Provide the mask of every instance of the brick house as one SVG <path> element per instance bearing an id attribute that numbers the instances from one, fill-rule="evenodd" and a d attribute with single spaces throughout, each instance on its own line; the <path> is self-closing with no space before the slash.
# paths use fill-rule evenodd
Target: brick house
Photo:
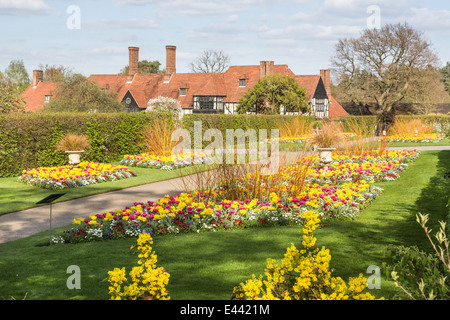
<path id="1" fill-rule="evenodd" d="M 165 73 L 151 74 L 140 74 L 138 69 L 139 53 L 139 47 L 129 47 L 129 74 L 96 74 L 87 77 L 106 90 L 112 90 L 116 92 L 120 100 L 127 108 L 128 112 L 137 112 L 147 109 L 148 101 L 159 96 L 163 96 L 177 99 L 180 103 L 184 113 L 220 113 L 235 114 L 239 99 L 244 92 L 253 87 L 258 80 L 266 75 L 279 74 L 295 77 L 299 84 L 306 89 L 306 99 L 311 107 L 311 114 L 319 118 L 349 115 L 331 95 L 330 88 L 330 70 L 321 70 L 319 75 L 296 75 L 284 64 L 278 65 L 271 61 L 260 61 L 260 65 L 238 66 L 231 66 L 223 73 L 176 73 L 176 46 L 166 46 L 166 68 Z M 43 82 L 43 72 L 36 69 L 33 73 L 33 83 L 23 92 L 22 96 L 26 102 L 26 111 L 39 111 L 50 100 L 56 87 L 57 83 Z"/>

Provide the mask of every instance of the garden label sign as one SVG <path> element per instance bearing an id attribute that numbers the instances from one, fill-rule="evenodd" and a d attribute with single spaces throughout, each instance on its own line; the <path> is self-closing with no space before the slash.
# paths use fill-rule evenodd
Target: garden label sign
<path id="1" fill-rule="evenodd" d="M 50 204 L 50 240 L 51 238 L 52 220 L 52 202 L 64 195 L 66 194 L 65 192 L 62 192 L 58 193 L 54 193 L 39 201 L 35 204 Z"/>

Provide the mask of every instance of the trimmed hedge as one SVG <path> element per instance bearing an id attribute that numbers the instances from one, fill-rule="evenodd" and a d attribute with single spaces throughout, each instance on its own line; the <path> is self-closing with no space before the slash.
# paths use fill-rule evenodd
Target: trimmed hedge
<path id="1" fill-rule="evenodd" d="M 290 123 L 294 118 L 299 117 L 305 120 L 308 125 L 314 121 L 315 117 L 292 115 L 266 115 L 244 114 L 188 114 L 183 116 L 182 122 L 182 126 L 190 132 L 192 143 L 194 140 L 194 122 L 201 121 L 202 127 L 202 133 L 209 129 L 217 129 L 221 131 L 225 142 L 226 132 L 227 129 L 235 129 L 233 130 L 241 129 L 245 131 L 249 129 L 254 129 L 258 132 L 259 129 L 268 129 L 268 138 L 270 135 L 270 129 L 281 129 L 285 123 Z M 209 141 L 204 141 L 202 146 L 209 145 Z"/>
<path id="2" fill-rule="evenodd" d="M 91 147 L 82 155 L 82 160 L 102 162 L 108 162 L 121 159 L 124 154 L 136 154 L 144 152 L 141 131 L 147 124 L 151 124 L 155 117 L 163 117 L 172 123 L 172 116 L 168 114 L 143 113 L 33 113 L 19 114 L 15 113 L 0 116 L 0 177 L 19 175 L 24 170 L 44 166 L 54 166 L 67 164 L 68 160 L 66 153 L 61 151 L 56 151 L 55 147 L 61 137 L 68 133 L 88 134 Z"/>

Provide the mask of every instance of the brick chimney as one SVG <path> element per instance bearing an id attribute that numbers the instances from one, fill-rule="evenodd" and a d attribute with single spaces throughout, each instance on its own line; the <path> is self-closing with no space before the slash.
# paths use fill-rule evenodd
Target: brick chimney
<path id="1" fill-rule="evenodd" d="M 263 78 L 264 76 L 273 75 L 274 73 L 274 61 L 260 61 L 260 78 Z"/>
<path id="2" fill-rule="evenodd" d="M 320 75 L 324 84 L 325 89 L 328 96 L 329 101 L 330 100 L 331 94 L 330 76 L 330 70 L 328 69 L 322 69 L 324 70 L 320 70 Z"/>
<path id="3" fill-rule="evenodd" d="M 43 82 L 43 71 L 41 70 L 33 70 L 33 74 L 32 85 L 33 88 L 37 88 L 35 87 L 40 83 L 38 82 Z"/>
<path id="4" fill-rule="evenodd" d="M 134 75 L 138 73 L 139 52 L 139 47 L 129 47 L 129 68 L 127 78 L 127 82 L 131 82 L 133 79 Z"/>
<path id="5" fill-rule="evenodd" d="M 169 82 L 171 78 L 172 75 L 176 73 L 176 46 L 170 45 L 166 45 L 166 71 L 164 77 L 164 82 Z"/>

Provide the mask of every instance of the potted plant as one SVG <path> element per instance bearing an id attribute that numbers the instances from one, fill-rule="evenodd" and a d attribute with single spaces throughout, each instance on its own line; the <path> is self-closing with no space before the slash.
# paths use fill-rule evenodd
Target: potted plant
<path id="1" fill-rule="evenodd" d="M 312 139 L 312 143 L 315 144 L 320 155 L 320 162 L 324 164 L 329 164 L 332 160 L 332 151 L 336 149 L 337 145 L 342 141 L 343 137 L 342 130 L 340 126 L 334 123 L 327 123 L 323 125 L 320 131 L 313 135 Z"/>
<path id="2" fill-rule="evenodd" d="M 84 149 L 89 147 L 90 145 L 87 135 L 73 134 L 67 134 L 62 138 L 56 146 L 57 150 L 65 151 L 69 157 L 69 164 L 76 164 L 80 163 L 80 157 L 84 150 Z"/>

